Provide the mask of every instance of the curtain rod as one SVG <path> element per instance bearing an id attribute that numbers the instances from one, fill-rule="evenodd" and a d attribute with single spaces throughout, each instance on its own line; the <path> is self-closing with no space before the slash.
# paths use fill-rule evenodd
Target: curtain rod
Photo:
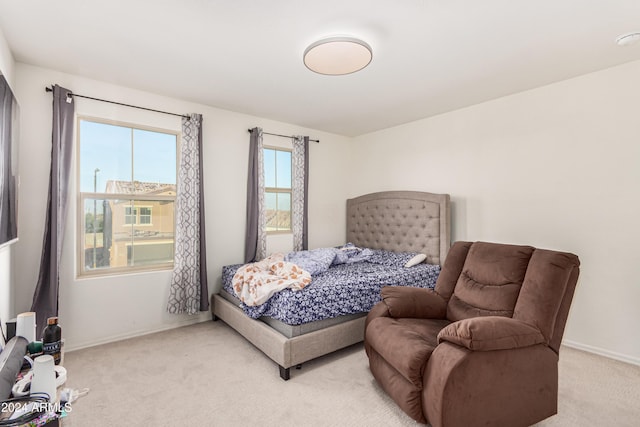
<path id="1" fill-rule="evenodd" d="M 190 120 L 190 115 L 186 115 L 169 112 L 154 109 L 132 105 L 103 99 L 76 94 L 72 92 L 67 93 L 67 97 L 78 97 L 103 102 L 124 106 L 149 111 L 165 114 L 182 117 Z M 46 92 L 53 92 L 52 87 L 45 87 Z"/>
<path id="2" fill-rule="evenodd" d="M 295 138 L 295 136 L 291 136 L 279 134 L 272 133 L 266 132 L 263 131 L 263 134 L 281 137 L 285 138 L 289 138 L 291 139 Z M 309 139 L 309 141 L 318 143 L 320 142 L 319 140 Z M 251 130 L 252 129 L 248 129 L 249 134 Z"/>

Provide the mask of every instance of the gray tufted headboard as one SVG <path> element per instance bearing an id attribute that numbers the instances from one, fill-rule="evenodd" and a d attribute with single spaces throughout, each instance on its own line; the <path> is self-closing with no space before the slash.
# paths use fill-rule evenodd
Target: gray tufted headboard
<path id="1" fill-rule="evenodd" d="M 357 246 L 401 252 L 417 252 L 427 254 L 427 263 L 442 264 L 450 247 L 450 198 L 448 194 L 438 194 L 410 191 L 389 191 L 369 194 L 347 200 L 347 241 L 353 243 Z"/>

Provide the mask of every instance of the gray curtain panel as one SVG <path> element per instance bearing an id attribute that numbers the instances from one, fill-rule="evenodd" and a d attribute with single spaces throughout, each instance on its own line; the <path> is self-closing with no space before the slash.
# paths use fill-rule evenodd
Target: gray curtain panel
<path id="1" fill-rule="evenodd" d="M 33 299 L 31 310 L 36 312 L 36 319 L 39 330 L 45 326 L 48 317 L 58 316 L 59 268 L 68 204 L 68 188 L 72 151 L 74 124 L 74 115 L 75 103 L 71 97 L 67 103 L 67 95 L 72 92 L 55 84 L 53 90 L 53 113 L 51 165 L 45 226 L 42 253 L 39 276 Z"/>
<path id="2" fill-rule="evenodd" d="M 200 311 L 208 311 L 209 307 L 209 297 L 207 273 L 206 250 L 206 243 L 205 214 L 204 191 L 203 157 L 202 126 L 202 116 L 198 115 L 199 118 L 198 139 L 199 166 L 198 166 L 200 181 L 200 192 L 199 196 L 200 200 L 200 207 L 199 211 L 200 221 L 200 284 Z"/>
<path id="3" fill-rule="evenodd" d="M 303 190 L 304 196 L 303 220 L 302 241 L 302 249 L 307 251 L 308 247 L 308 199 L 309 171 L 309 136 L 303 136 L 304 156 L 304 186 Z"/>
<path id="4" fill-rule="evenodd" d="M 176 225 L 174 267 L 167 307 L 168 313 L 183 313 L 194 314 L 200 311 L 208 311 L 208 287 L 207 282 L 204 213 L 202 150 L 202 116 L 198 114 L 193 114 L 188 118 L 182 118 L 182 134 L 178 183 L 178 191 L 176 201 Z"/>
<path id="5" fill-rule="evenodd" d="M 12 151 L 12 133 L 17 130 L 12 129 L 15 99 L 11 90 L 4 77 L 0 75 L 0 245 L 17 238 L 17 225 L 15 215 L 16 188 L 13 167 L 16 165 L 12 165 L 14 154 Z"/>
<path id="6" fill-rule="evenodd" d="M 263 138 L 262 129 L 258 127 L 251 129 L 250 136 L 249 162 L 248 169 L 246 216 L 245 253 L 245 263 L 248 263 L 261 260 L 266 256 L 266 237 L 264 211 L 264 191 Z"/>

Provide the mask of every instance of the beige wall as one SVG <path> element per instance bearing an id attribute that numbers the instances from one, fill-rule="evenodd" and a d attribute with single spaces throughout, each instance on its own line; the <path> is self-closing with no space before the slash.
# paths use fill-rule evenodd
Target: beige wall
<path id="1" fill-rule="evenodd" d="M 451 193 L 453 208 L 453 240 L 482 240 L 526 244 L 578 253 L 582 263 L 581 275 L 565 336 L 566 343 L 640 364 L 640 342 L 636 329 L 640 324 L 640 265 L 637 247 L 640 240 L 640 139 L 640 65 L 639 61 L 445 114 L 355 138 L 350 156 L 359 179 L 351 181 L 351 197 L 372 191 L 408 189 Z"/>
<path id="2" fill-rule="evenodd" d="M 10 86 L 14 86 L 14 75 L 15 61 L 4 36 L 2 29 L 0 27 L 0 74 L 4 75 L 6 79 Z"/>
<path id="3" fill-rule="evenodd" d="M 20 166 L 22 173 L 20 213 L 20 240 L 15 246 L 14 268 L 17 273 L 16 309 L 22 311 L 29 308 L 37 279 L 47 195 L 51 144 L 51 94 L 45 92 L 45 86 L 56 83 L 80 94 L 180 113 L 203 113 L 204 173 L 208 270 L 211 292 L 218 291 L 222 265 L 243 262 L 247 166 L 248 162 L 248 128 L 259 126 L 270 132 L 285 134 L 307 134 L 322 141 L 311 146 L 310 175 L 310 246 L 315 247 L 343 243 L 346 193 L 342 172 L 347 170 L 348 161 L 343 154 L 349 139 L 296 126 L 191 103 L 28 65 L 17 63 L 15 70 L 18 96 L 22 107 L 21 151 Z M 165 271 L 76 280 L 75 236 L 76 198 L 71 197 L 61 265 L 60 320 L 68 348 L 76 348 L 178 326 L 211 318 L 208 313 L 196 316 L 169 315 L 165 311 L 171 273 Z M 180 118 L 77 98 L 75 113 L 176 131 L 180 130 Z M 70 186 L 75 193 L 75 179 Z"/>

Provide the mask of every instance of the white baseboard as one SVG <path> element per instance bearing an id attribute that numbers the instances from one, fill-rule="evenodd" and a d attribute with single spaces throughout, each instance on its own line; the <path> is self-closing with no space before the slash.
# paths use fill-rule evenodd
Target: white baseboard
<path id="1" fill-rule="evenodd" d="M 142 336 L 190 325 L 207 321 L 211 321 L 211 313 L 207 312 L 199 315 L 190 316 L 188 319 L 168 324 L 149 330 L 141 330 L 128 332 L 125 334 L 121 334 L 103 338 L 99 340 L 83 342 L 73 346 L 67 347 L 66 343 L 65 345 L 64 352 L 70 352 L 109 343 L 123 340 Z"/>
<path id="2" fill-rule="evenodd" d="M 572 341 L 568 340 L 563 340 L 562 345 L 572 348 L 584 351 L 624 362 L 640 366 L 640 358 L 626 355 L 596 347 Z"/>

